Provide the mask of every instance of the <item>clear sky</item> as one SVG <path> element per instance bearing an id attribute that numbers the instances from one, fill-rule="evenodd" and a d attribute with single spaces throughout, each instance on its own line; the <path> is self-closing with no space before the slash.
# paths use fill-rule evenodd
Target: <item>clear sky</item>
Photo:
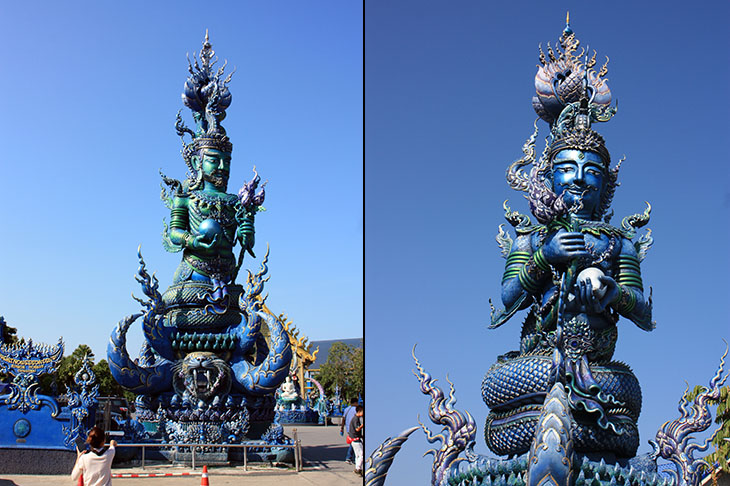
<path id="1" fill-rule="evenodd" d="M 234 145 L 229 192 L 237 192 L 242 183 L 251 178 L 254 164 L 267 184 L 266 211 L 256 218 L 256 253 L 260 261 L 270 243 L 269 307 L 275 312 L 285 312 L 310 340 L 362 337 L 362 247 L 363 243 L 362 178 L 362 5 L 355 1 L 275 2 L 34 1 L 1 3 L 0 10 L 0 43 L 3 47 L 0 107 L 2 189 L 0 193 L 1 257 L 0 314 L 26 338 L 52 343 L 63 335 L 69 353 L 82 342 L 91 346 L 98 358 L 105 356 L 108 337 L 119 319 L 140 309 L 129 294 L 142 295 L 134 277 L 140 243 L 149 271 L 156 271 L 163 291 L 170 283 L 181 254 L 167 254 L 161 246 L 162 219 L 170 216 L 160 199 L 160 171 L 182 180 L 187 174 L 174 124 L 187 74 L 186 53 L 199 52 L 207 28 L 220 64 L 228 59 L 228 71 L 237 68 L 229 87 L 234 98 L 223 124 Z M 130 351 L 135 357 L 141 341 L 141 326 L 133 326 Z M 188 125 L 194 125 L 188 109 L 182 110 Z M 256 269 L 259 263 L 247 257 L 246 267 Z"/>
<path id="2" fill-rule="evenodd" d="M 521 155 L 521 146 L 531 133 L 536 116 L 531 106 L 539 45 L 556 44 L 569 9 L 572 27 L 582 44 L 598 51 L 599 66 L 610 56 L 608 82 L 620 109 L 612 121 L 598 126 L 615 161 L 626 154 L 614 201 L 615 225 L 626 215 L 644 210 L 644 201 L 651 201 L 654 245 L 642 267 L 645 287 L 653 286 L 655 331 L 647 334 L 625 320 L 620 321 L 616 358 L 631 365 L 643 388 L 644 402 L 639 422 L 642 454 L 662 423 L 677 416 L 676 405 L 686 384 L 705 384 L 714 373 L 730 333 L 728 311 L 730 254 L 727 250 L 730 197 L 727 146 L 728 84 L 729 6 L 728 2 L 527 2 L 367 0 L 365 4 L 365 115 L 365 207 L 366 395 L 366 456 L 385 438 L 427 419 L 428 398 L 419 392 L 411 354 L 413 344 L 424 367 L 446 387 L 446 374 L 456 384 L 457 408 L 470 411 L 478 424 L 476 452 L 488 453 L 483 436 L 487 409 L 479 396 L 482 377 L 498 355 L 517 348 L 523 312 L 497 330 L 488 330 L 490 297 L 498 306 L 504 263 L 494 238 L 503 219 L 502 202 L 508 198 L 513 209 L 529 212 L 522 194 L 508 188 L 504 176 L 507 166 Z M 428 484 L 432 459 L 420 457 L 430 446 L 417 431 L 397 455 L 387 484 Z M 539 140 L 544 140 L 547 125 L 541 122 Z"/>

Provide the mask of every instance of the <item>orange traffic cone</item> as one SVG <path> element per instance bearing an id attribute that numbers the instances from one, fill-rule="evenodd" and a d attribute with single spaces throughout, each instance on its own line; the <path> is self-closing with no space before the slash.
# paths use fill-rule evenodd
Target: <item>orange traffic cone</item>
<path id="1" fill-rule="evenodd" d="M 209 486 L 208 474 L 207 465 L 204 465 L 203 468 L 202 473 L 200 486 Z"/>

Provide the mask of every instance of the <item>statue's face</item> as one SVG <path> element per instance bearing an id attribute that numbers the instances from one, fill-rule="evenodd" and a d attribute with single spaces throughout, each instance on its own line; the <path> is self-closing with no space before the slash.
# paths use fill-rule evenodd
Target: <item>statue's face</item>
<path id="1" fill-rule="evenodd" d="M 214 149 L 206 148 L 201 151 L 199 155 L 199 163 L 203 173 L 203 180 L 209 182 L 218 190 L 224 192 L 226 191 L 229 177 L 231 156 L 230 154 Z"/>
<path id="2" fill-rule="evenodd" d="M 583 207 L 576 213 L 579 217 L 590 219 L 600 204 L 604 188 L 605 172 L 602 159 L 597 153 L 572 149 L 560 150 L 554 157 L 552 164 L 553 191 L 557 194 L 562 194 L 565 201 L 570 207 L 574 207 L 581 202 Z"/>

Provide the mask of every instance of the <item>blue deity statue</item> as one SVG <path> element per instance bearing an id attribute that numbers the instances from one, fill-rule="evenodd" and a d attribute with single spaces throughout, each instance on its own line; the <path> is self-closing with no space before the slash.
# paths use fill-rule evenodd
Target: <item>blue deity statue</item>
<path id="1" fill-rule="evenodd" d="M 434 434 L 421 423 L 429 443 L 442 443 L 426 452 L 434 455 L 430 484 L 441 486 L 698 486 L 706 463 L 693 455 L 708 450 L 709 439 L 700 445 L 693 442 L 692 434 L 707 429 L 712 421 L 708 403 L 716 398 L 728 377 L 724 372 L 725 355 L 708 387 L 690 403 L 686 393 L 680 404 L 680 418 L 664 423 L 652 444 L 655 452 L 636 457 L 639 441 L 637 424 L 642 397 L 638 380 L 626 364 L 612 360 L 622 317 L 646 331 L 653 331 L 651 292 L 645 292 L 640 266 L 653 242 L 649 231 L 637 238 L 637 230 L 648 223 L 650 209 L 624 218 L 619 226 L 610 225 L 610 205 L 616 189 L 620 162 L 613 167 L 603 137 L 592 128 L 595 123 L 609 121 L 615 113 L 606 79 L 606 64 L 596 73 L 596 53 L 590 58 L 578 49 L 579 43 L 568 22 L 555 49 L 540 50 L 540 63 L 535 79 L 534 110 L 551 127 L 540 158 L 536 154 L 537 126 L 523 147 L 524 156 L 509 166 L 506 179 L 512 188 L 525 193 L 535 222 L 505 205 L 506 218 L 517 234 L 514 238 L 500 226 L 497 239 L 506 262 L 502 280 L 502 300 L 506 309 L 492 310 L 491 329 L 502 325 L 520 311 L 526 310 L 518 349 L 499 356 L 486 373 L 480 390 L 489 410 L 484 433 L 487 446 L 499 459 L 474 453 L 477 425 L 469 412 L 455 409 L 455 388 L 451 382 L 448 397 L 414 355 L 421 392 L 430 396 L 428 418 L 443 429 Z M 383 442 L 369 457 L 365 475 L 366 486 L 381 486 L 396 453 L 416 428 L 411 428 Z M 656 460 L 661 457 L 676 466 L 669 475 L 659 473 Z"/>
<path id="2" fill-rule="evenodd" d="M 506 263 L 502 281 L 502 299 L 506 309 L 492 314 L 492 328 L 502 325 L 519 310 L 530 309 L 523 323 L 519 350 L 500 357 L 487 373 L 482 384 L 482 397 L 491 410 L 487 419 L 485 435 L 489 448 L 499 454 L 521 454 L 529 450 L 546 396 L 554 383 L 563 381 L 575 423 L 574 444 L 576 452 L 612 452 L 619 457 L 633 457 L 639 445 L 637 422 L 641 407 L 639 382 L 626 365 L 611 361 L 617 339 L 617 323 L 622 316 L 648 332 L 653 329 L 651 298 L 645 297 L 640 265 L 652 242 L 649 234 L 634 241 L 637 229 L 648 223 L 650 207 L 644 213 L 625 218 L 620 227 L 611 225 L 609 209 L 617 183 L 620 162 L 613 168 L 603 137 L 592 129 L 594 123 L 608 121 L 617 110 L 610 106 L 611 94 L 604 78 L 606 67 L 594 72 L 595 54 L 590 60 L 577 53 L 578 42 L 569 26 L 560 37 L 561 53 L 549 48 L 547 58 L 541 49 L 533 106 L 540 118 L 549 123 L 550 131 L 545 148 L 538 161 L 534 148 L 538 126 L 523 148 L 524 157 L 513 163 L 506 173 L 511 188 L 526 192 L 529 205 L 537 223 L 505 206 L 507 220 L 515 227 L 515 240 L 500 227 L 498 238 Z"/>
<path id="3" fill-rule="evenodd" d="M 169 252 L 182 252 L 182 257 L 169 288 L 160 294 L 156 279 L 148 274 L 141 256 L 137 279 L 148 299 L 137 299 L 143 306 L 143 312 L 123 319 L 113 333 L 108 349 L 109 364 L 114 378 L 124 387 L 138 394 L 139 415 L 145 420 L 159 422 L 163 438 L 183 442 L 214 442 L 237 441 L 245 437 L 258 438 L 274 418 L 274 392 L 287 376 L 292 355 L 288 336 L 281 322 L 266 310 L 262 293 L 267 274 L 266 257 L 256 275 L 249 272 L 244 286 L 235 282 L 245 254 L 254 255 L 254 217 L 264 201 L 264 192 L 258 173 L 235 194 L 227 193 L 232 150 L 232 143 L 221 124 L 232 99 L 228 86 L 232 75 L 223 76 L 225 66 L 215 69 L 216 58 L 207 34 L 201 52 L 190 65 L 182 96 L 183 102 L 192 112 L 195 128 L 187 128 L 178 112 L 176 129 L 183 142 L 182 155 L 189 171 L 187 180 L 181 181 L 163 176 L 162 200 L 170 210 L 171 218 L 163 233 L 163 245 Z M 132 360 L 126 350 L 126 333 L 130 324 L 143 316 L 144 345 L 138 360 Z M 266 326 L 271 334 L 268 342 L 265 337 Z M 239 245 L 238 257 L 233 251 Z"/>

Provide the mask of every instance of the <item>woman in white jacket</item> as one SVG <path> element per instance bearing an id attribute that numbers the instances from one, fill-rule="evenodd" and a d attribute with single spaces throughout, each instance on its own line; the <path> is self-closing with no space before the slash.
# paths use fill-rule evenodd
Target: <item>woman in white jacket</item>
<path id="1" fill-rule="evenodd" d="M 108 446 L 105 445 L 105 436 L 104 431 L 100 428 L 95 426 L 90 431 L 86 443 L 90 445 L 90 450 L 82 451 L 78 450 L 77 459 L 71 475 L 72 480 L 76 481 L 83 476 L 83 482 L 84 486 L 111 486 L 111 467 L 115 452 L 115 448 L 117 444 L 115 440 L 111 440 Z"/>

